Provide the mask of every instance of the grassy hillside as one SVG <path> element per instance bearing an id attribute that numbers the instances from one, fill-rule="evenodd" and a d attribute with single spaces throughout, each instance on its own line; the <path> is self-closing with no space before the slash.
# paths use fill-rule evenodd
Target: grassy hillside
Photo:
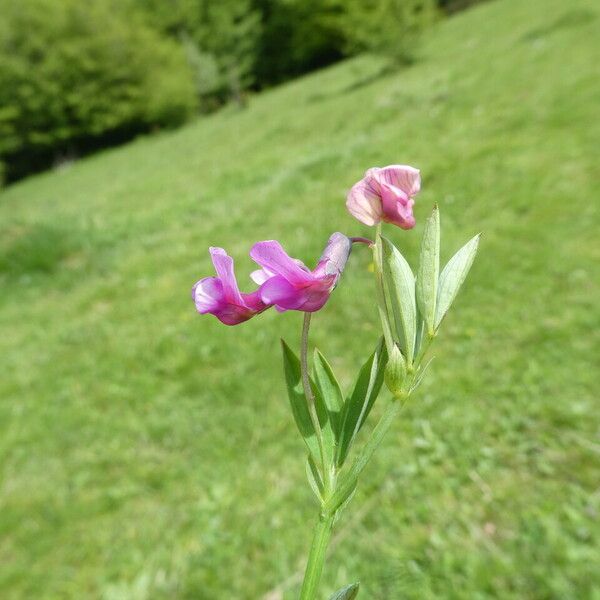
<path id="1" fill-rule="evenodd" d="M 227 110 L 174 133 L 154 136 L 15 185 L 0 194 L 0 596 L 3 600 L 71 598 L 135 599 L 294 599 L 316 509 L 305 479 L 301 443 L 294 429 L 281 379 L 278 339 L 299 337 L 300 314 L 269 312 L 235 329 L 194 313 L 188 290 L 198 277 L 213 273 L 206 246 L 221 245 L 235 256 L 242 281 L 252 268 L 246 251 L 255 240 L 277 238 L 296 256 L 314 262 L 332 229 L 359 236 L 370 232 L 345 214 L 344 193 L 368 166 L 402 162 L 421 167 L 424 189 L 417 202 L 418 227 L 413 232 L 388 231 L 414 260 L 423 221 L 435 201 L 441 204 L 445 258 L 477 230 L 485 234 L 471 278 L 444 327 L 428 377 L 377 456 L 340 526 L 323 584 L 327 591 L 360 578 L 363 599 L 600 599 L 598 515 L 600 510 L 597 377 L 599 268 L 597 151 L 600 143 L 598 53 L 600 6 L 590 0 L 496 0 L 442 23 L 430 31 L 415 66 L 387 75 L 379 61 L 364 56 L 256 97 L 246 111 Z M 378 336 L 367 251 L 359 247 L 329 305 L 314 320 L 314 340 L 346 381 Z"/>

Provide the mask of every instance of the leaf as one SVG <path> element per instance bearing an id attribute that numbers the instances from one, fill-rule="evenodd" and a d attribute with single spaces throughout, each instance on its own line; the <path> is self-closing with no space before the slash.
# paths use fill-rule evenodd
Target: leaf
<path id="1" fill-rule="evenodd" d="M 432 336 L 435 331 L 435 313 L 439 274 L 440 230 L 440 220 L 437 204 L 426 223 L 422 241 L 419 266 L 416 279 L 416 297 L 418 308 L 426 327 L 427 332 Z"/>
<path id="2" fill-rule="evenodd" d="M 424 341 L 425 333 L 425 324 L 421 315 L 420 312 L 417 312 L 417 321 L 415 343 L 415 347 L 414 352 L 415 356 L 418 356 L 422 345 Z"/>
<path id="3" fill-rule="evenodd" d="M 437 298 L 435 322 L 435 328 L 437 329 L 455 298 L 471 267 L 477 251 L 480 237 L 479 233 L 466 244 L 452 257 L 443 270 L 440 277 Z"/>
<path id="4" fill-rule="evenodd" d="M 327 469 L 334 465 L 337 443 L 336 433 L 334 429 L 334 419 L 328 410 L 326 402 L 319 388 L 311 378 L 310 382 L 313 393 L 318 421 L 321 429 L 322 439 L 323 444 L 324 462 Z"/>
<path id="5" fill-rule="evenodd" d="M 387 361 L 387 352 L 381 338 L 376 349 L 361 368 L 352 393 L 345 403 L 342 412 L 342 421 L 337 458 L 337 465 L 341 466 L 344 462 L 355 438 L 363 425 L 379 393 L 383 383 L 384 371 Z"/>
<path id="6" fill-rule="evenodd" d="M 306 466 L 306 472 L 309 483 L 310 486 L 320 502 L 323 500 L 323 495 L 324 487 L 321 475 L 314 461 L 313 457 L 309 454 L 307 457 Z"/>
<path id="7" fill-rule="evenodd" d="M 335 458 L 336 439 L 333 430 L 332 421 L 321 393 L 311 377 L 310 382 L 315 402 L 316 412 L 321 431 L 324 457 L 322 461 L 319 444 L 310 414 L 303 387 L 300 360 L 282 339 L 285 377 L 291 406 L 294 418 L 299 431 L 304 440 L 311 455 L 316 464 L 325 463 L 326 468 L 333 465 Z"/>
<path id="8" fill-rule="evenodd" d="M 317 463 L 321 460 L 320 452 L 316 436 L 308 408 L 303 388 L 302 382 L 300 362 L 298 358 L 285 342 L 281 340 L 283 355 L 284 370 L 288 393 L 293 415 L 298 429 L 308 449 L 310 454 Z"/>
<path id="9" fill-rule="evenodd" d="M 319 391 L 329 414 L 333 430 L 336 440 L 339 440 L 339 435 L 341 423 L 341 412 L 344 404 L 342 391 L 330 365 L 321 352 L 315 349 L 313 364 L 315 384 Z"/>
<path id="10" fill-rule="evenodd" d="M 355 480 L 353 486 L 349 490 L 342 500 L 341 498 L 337 504 L 334 509 L 335 513 L 334 524 L 336 523 L 341 516 L 342 513 L 352 500 L 356 492 L 358 484 L 358 480 Z"/>
<path id="11" fill-rule="evenodd" d="M 330 600 L 353 600 L 357 597 L 359 589 L 359 583 L 354 583 L 343 588 L 334 593 L 330 598 Z"/>
<path id="12" fill-rule="evenodd" d="M 384 274 L 390 297 L 398 334 L 402 341 L 408 363 L 412 364 L 414 354 L 417 316 L 415 296 L 415 278 L 409 265 L 398 249 L 388 240 L 383 237 Z"/>

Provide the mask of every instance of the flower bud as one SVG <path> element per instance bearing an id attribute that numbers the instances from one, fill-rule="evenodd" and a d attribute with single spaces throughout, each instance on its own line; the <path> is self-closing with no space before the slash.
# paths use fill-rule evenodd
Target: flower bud
<path id="1" fill-rule="evenodd" d="M 405 359 L 396 344 L 394 346 L 385 369 L 384 380 L 386 385 L 395 398 L 404 396 L 403 384 L 407 374 Z"/>

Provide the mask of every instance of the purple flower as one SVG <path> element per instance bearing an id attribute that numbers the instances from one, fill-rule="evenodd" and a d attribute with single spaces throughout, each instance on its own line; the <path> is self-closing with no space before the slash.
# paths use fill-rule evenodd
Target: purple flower
<path id="1" fill-rule="evenodd" d="M 411 229 L 416 225 L 412 210 L 414 203 L 413 197 L 420 191 L 420 173 L 418 169 L 403 165 L 392 165 L 382 168 L 370 168 L 362 179 L 354 185 L 348 194 L 346 205 L 350 213 L 360 221 L 367 225 L 371 226 L 383 221 L 394 224 L 404 229 Z"/>
<path id="2" fill-rule="evenodd" d="M 213 314 L 223 323 L 227 325 L 234 325 L 244 322 L 269 307 L 261 299 L 260 290 L 247 294 L 240 292 L 235 276 L 233 260 L 222 248 L 213 247 L 209 249 L 217 277 L 203 278 L 193 286 L 192 295 L 197 311 L 201 314 Z"/>
<path id="3" fill-rule="evenodd" d="M 253 280 L 260 285 L 260 297 L 265 304 L 273 304 L 279 311 L 294 310 L 313 312 L 319 310 L 326 303 L 340 276 L 343 271 L 351 249 L 351 239 L 340 233 L 333 233 L 315 269 L 311 271 L 300 261 L 289 256 L 276 240 L 257 242 L 251 250 L 249 256 L 263 268 L 252 273 Z"/>

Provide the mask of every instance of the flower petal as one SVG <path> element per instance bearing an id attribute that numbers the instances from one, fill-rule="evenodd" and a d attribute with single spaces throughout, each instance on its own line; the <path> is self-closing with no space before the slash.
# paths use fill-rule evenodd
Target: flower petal
<path id="1" fill-rule="evenodd" d="M 229 301 L 238 305 L 243 305 L 243 301 L 235 276 L 233 259 L 228 255 L 224 249 L 217 247 L 210 247 L 209 249 L 214 267 L 218 276 L 222 283 L 224 297 Z"/>
<path id="2" fill-rule="evenodd" d="M 364 178 L 355 184 L 347 195 L 346 206 L 351 215 L 366 225 L 371 226 L 375 225 L 382 220 L 382 212 L 381 201 L 377 187 L 373 178 L 369 171 L 368 171 Z"/>
<path id="3" fill-rule="evenodd" d="M 261 288 L 261 295 L 263 302 L 276 305 L 276 308 L 281 312 L 287 310 L 298 310 L 306 312 L 313 312 L 320 309 L 328 300 L 332 286 L 330 285 L 332 277 L 326 278 L 330 281 L 317 280 L 309 284 L 301 287 L 293 285 L 282 276 L 277 276 L 268 280 Z"/>
<path id="4" fill-rule="evenodd" d="M 212 312 L 221 308 L 224 300 L 222 283 L 218 278 L 212 277 L 207 277 L 197 282 L 192 289 L 192 296 L 197 310 L 200 314 L 204 314 Z"/>
<path id="5" fill-rule="evenodd" d="M 325 248 L 320 258 L 317 268 L 313 271 L 313 275 L 334 275 L 336 279 L 340 276 L 344 269 L 352 248 L 352 241 L 342 233 L 336 232 L 331 235 Z"/>
<path id="6" fill-rule="evenodd" d="M 267 273 L 271 273 L 282 276 L 291 283 L 301 284 L 311 281 L 311 272 L 299 261 L 290 257 L 285 251 L 279 242 L 271 240 L 256 243 L 252 248 L 250 252 L 251 258 L 261 266 Z"/>
<path id="7" fill-rule="evenodd" d="M 406 194 L 411 197 L 419 193 L 421 180 L 419 169 L 406 165 L 392 165 L 374 170 L 373 177 L 380 183 L 386 183 L 401 189 Z"/>
<path id="8" fill-rule="evenodd" d="M 414 202 L 410 197 L 399 188 L 395 186 L 382 183 L 381 187 L 382 195 L 382 204 L 384 216 L 383 219 L 387 222 L 394 224 L 404 229 L 410 229 L 414 227 L 416 222 L 413 213 L 412 209 Z"/>
<path id="9" fill-rule="evenodd" d="M 250 279 L 258 285 L 261 285 L 266 282 L 269 278 L 273 276 L 273 274 L 269 274 L 266 270 L 262 269 L 254 270 L 250 275 Z"/>

